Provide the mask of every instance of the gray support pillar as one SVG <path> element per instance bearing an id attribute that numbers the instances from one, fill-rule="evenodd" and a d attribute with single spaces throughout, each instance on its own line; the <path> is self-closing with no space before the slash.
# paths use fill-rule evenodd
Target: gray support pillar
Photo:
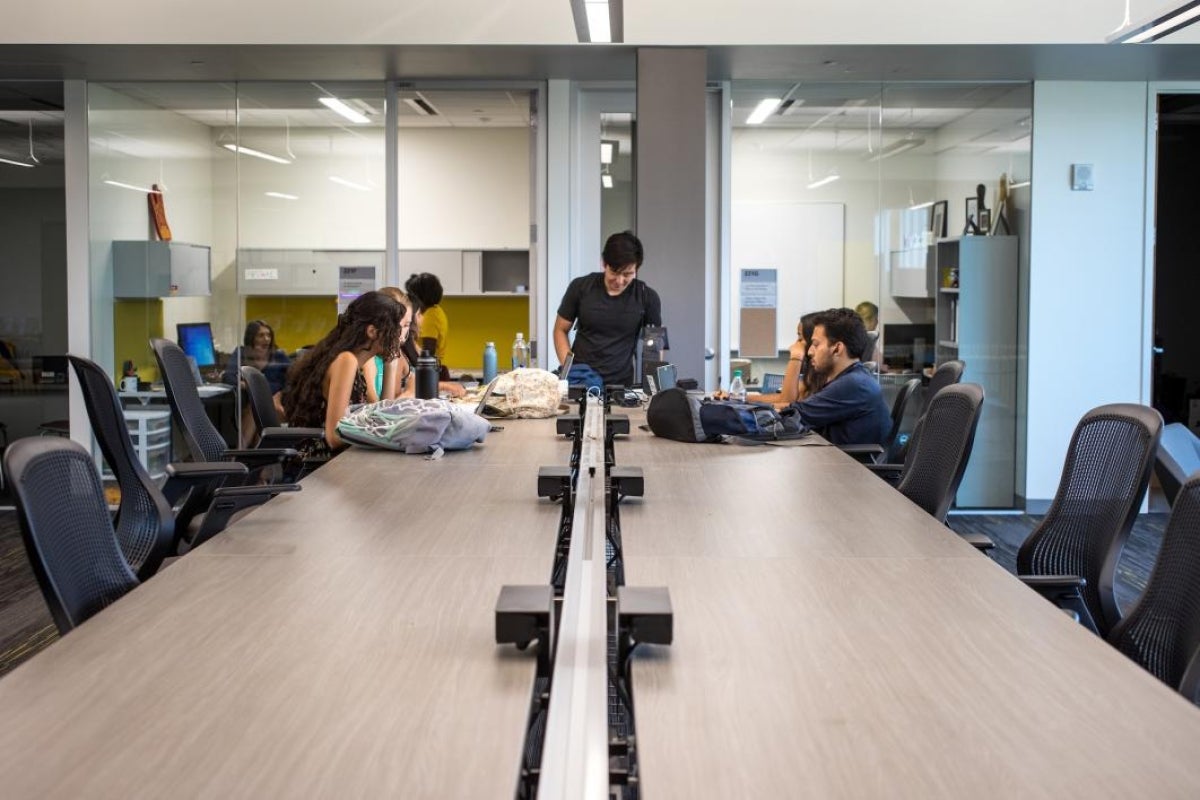
<path id="1" fill-rule="evenodd" d="M 662 296 L 663 320 L 670 333 L 670 359 L 678 368 L 678 376 L 698 379 L 703 386 L 705 376 L 706 248 L 706 51 L 702 49 L 673 49 L 643 48 L 638 50 L 636 137 L 637 234 L 645 246 L 646 258 L 641 277 Z"/>

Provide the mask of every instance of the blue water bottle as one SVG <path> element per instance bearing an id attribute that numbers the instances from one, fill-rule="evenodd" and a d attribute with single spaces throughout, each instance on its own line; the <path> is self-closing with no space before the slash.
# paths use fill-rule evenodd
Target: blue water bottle
<path id="1" fill-rule="evenodd" d="M 493 341 L 486 342 L 483 358 L 483 382 L 486 384 L 491 382 L 496 376 L 498 368 L 497 357 L 497 352 Z"/>

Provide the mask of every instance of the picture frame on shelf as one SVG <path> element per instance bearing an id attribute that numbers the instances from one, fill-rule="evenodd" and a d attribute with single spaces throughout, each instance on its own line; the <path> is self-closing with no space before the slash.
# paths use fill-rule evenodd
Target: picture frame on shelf
<path id="1" fill-rule="evenodd" d="M 965 223 L 963 233 L 965 235 L 979 234 L 981 232 L 978 223 L 978 216 L 979 208 L 977 196 L 970 196 L 965 199 Z"/>
<path id="2" fill-rule="evenodd" d="M 931 219 L 930 229 L 934 240 L 946 237 L 946 219 L 948 207 L 948 200 L 941 200 L 934 203 L 931 210 L 930 221 Z"/>

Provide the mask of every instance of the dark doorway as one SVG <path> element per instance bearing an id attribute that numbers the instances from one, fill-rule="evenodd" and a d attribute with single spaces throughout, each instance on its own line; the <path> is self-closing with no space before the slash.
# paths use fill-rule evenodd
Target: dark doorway
<path id="1" fill-rule="evenodd" d="M 1196 223 L 1192 216 L 1196 203 L 1196 192 L 1200 182 L 1200 94 L 1159 95 L 1158 107 L 1155 277 L 1153 328 L 1155 351 L 1153 359 L 1153 404 L 1168 422 L 1183 422 L 1196 431 L 1200 426 L 1200 337 L 1194 327 L 1197 301 L 1200 296 L 1200 237 L 1196 236 Z"/>

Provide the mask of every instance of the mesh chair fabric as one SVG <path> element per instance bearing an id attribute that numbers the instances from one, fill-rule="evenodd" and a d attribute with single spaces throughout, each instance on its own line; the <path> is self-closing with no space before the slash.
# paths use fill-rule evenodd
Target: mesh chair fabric
<path id="1" fill-rule="evenodd" d="M 1165 532 L 1161 548 L 1144 593 L 1130 613 L 1110 634 L 1110 642 L 1161 680 L 1178 689 L 1189 664 L 1200 650 L 1200 472 L 1180 489 Z M 1193 690 L 1189 699 L 1198 702 Z"/>
<path id="2" fill-rule="evenodd" d="M 882 463 L 898 463 L 902 446 L 900 442 L 901 428 L 908 405 L 920 385 L 920 379 L 914 378 L 905 383 L 899 391 L 893 404 L 891 415 L 892 423 L 888 438 L 885 442 L 885 450 Z"/>
<path id="3" fill-rule="evenodd" d="M 246 385 L 253 419 L 260 432 L 268 428 L 281 426 L 275 406 L 269 383 L 263 373 L 254 366 L 244 365 L 240 369 L 241 375 Z"/>
<path id="4" fill-rule="evenodd" d="M 86 358 L 69 355 L 69 360 L 77 375 L 91 425 L 105 460 L 118 482 L 121 492 L 121 499 L 116 521 L 116 535 L 125 559 L 142 580 L 155 572 L 173 545 L 174 519 L 171 508 L 140 462 L 131 440 L 114 384 L 96 363 Z"/>
<path id="5" fill-rule="evenodd" d="M 934 397 L 914 432 L 898 490 L 940 522 L 944 522 L 960 483 L 971 451 L 984 397 L 982 388 L 972 383 L 948 387 Z"/>
<path id="6" fill-rule="evenodd" d="M 176 423 L 180 424 L 194 461 L 221 461 L 227 448 L 225 441 L 210 420 L 204 408 L 190 365 L 184 352 L 174 343 L 168 340 L 155 338 L 151 342 Z"/>
<path id="7" fill-rule="evenodd" d="M 27 552 L 57 626 L 63 634 L 130 590 L 139 583 L 121 555 L 110 521 L 97 471 L 90 455 L 73 440 L 38 438 L 21 439 L 7 450 L 4 462 L 16 495 Z"/>
<path id="8" fill-rule="evenodd" d="M 1045 518 L 1018 551 L 1018 573 L 1024 575 L 1076 575 L 1088 581 L 1081 594 L 1102 636 L 1119 620 L 1114 588 L 1116 565 L 1149 482 L 1150 469 L 1162 426 L 1161 418 L 1155 410 L 1134 404 L 1114 404 L 1097 408 L 1085 415 L 1074 432 L 1056 495 Z"/>

